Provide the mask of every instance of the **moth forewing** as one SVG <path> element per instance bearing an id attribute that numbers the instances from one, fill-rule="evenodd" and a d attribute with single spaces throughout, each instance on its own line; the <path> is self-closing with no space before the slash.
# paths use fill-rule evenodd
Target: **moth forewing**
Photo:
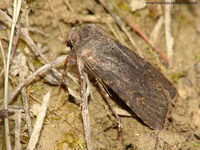
<path id="1" fill-rule="evenodd" d="M 105 85 L 113 90 L 129 107 L 133 112 L 137 114 L 140 119 L 152 129 L 163 129 L 165 124 L 167 115 L 171 107 L 167 106 L 169 105 L 165 90 L 169 93 L 169 97 L 173 100 L 176 94 L 176 90 L 166 77 L 150 64 L 131 50 L 112 38 L 105 32 L 94 24 L 85 24 L 75 28 L 68 34 L 67 39 L 67 45 L 74 49 L 76 54 L 82 61 Z"/>

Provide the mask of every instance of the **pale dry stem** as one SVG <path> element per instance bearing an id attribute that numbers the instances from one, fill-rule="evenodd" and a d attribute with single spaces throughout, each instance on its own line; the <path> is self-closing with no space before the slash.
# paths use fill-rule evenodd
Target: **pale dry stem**
<path id="1" fill-rule="evenodd" d="M 51 94 L 51 91 L 50 91 L 43 97 L 43 101 L 41 106 L 39 115 L 37 117 L 36 122 L 34 126 L 33 132 L 32 133 L 27 147 L 26 150 L 33 150 L 35 149 L 38 142 L 41 130 L 43 126 L 44 121 L 46 114 L 50 98 Z"/>
<path id="2" fill-rule="evenodd" d="M 16 111 L 15 109 L 14 119 L 15 117 L 15 145 L 14 150 L 21 150 L 21 142 L 20 138 L 21 128 L 21 119 L 22 117 L 21 110 Z"/>
<path id="3" fill-rule="evenodd" d="M 171 68 L 173 65 L 173 53 L 174 39 L 172 35 L 171 26 L 171 7 L 173 6 L 169 5 L 165 5 L 165 32 L 166 42 L 167 50 L 167 54 L 169 61 L 170 64 L 169 65 Z"/>
<path id="4" fill-rule="evenodd" d="M 23 1 L 19 0 L 14 0 L 14 4 L 13 15 L 11 31 L 10 36 L 10 40 L 8 49 L 7 60 L 4 73 L 5 73 L 4 78 L 5 82 L 4 80 L 4 109 L 7 109 L 8 107 L 8 86 L 9 70 L 10 62 L 12 46 L 13 42 L 14 35 L 15 29 L 19 15 L 21 7 L 21 2 Z M 5 131 L 6 147 L 7 150 L 11 150 L 12 149 L 11 146 L 10 135 L 9 126 L 9 122 L 8 118 L 6 118 L 4 119 Z"/>
<path id="5" fill-rule="evenodd" d="M 90 85 L 87 73 L 84 70 L 84 65 L 82 61 L 80 60 L 82 59 L 77 58 L 77 62 L 79 71 L 81 78 L 81 91 L 82 105 L 81 103 L 82 111 L 82 115 L 84 128 L 85 134 L 85 138 L 87 146 L 87 148 L 88 150 L 92 150 L 93 149 L 92 147 L 91 130 L 90 123 L 90 119 L 88 107 L 88 97 L 90 93 Z"/>

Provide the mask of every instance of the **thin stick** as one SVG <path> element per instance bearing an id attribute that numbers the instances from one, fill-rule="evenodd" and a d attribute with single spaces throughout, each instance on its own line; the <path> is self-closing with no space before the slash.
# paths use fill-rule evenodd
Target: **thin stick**
<path id="1" fill-rule="evenodd" d="M 102 0 L 98 0 L 102 5 L 105 9 L 113 18 L 122 30 L 127 36 L 130 41 L 132 44 L 136 49 L 138 53 L 142 58 L 143 56 L 141 52 L 137 46 L 135 42 L 131 36 L 128 31 L 125 27 L 125 25 L 119 17 L 115 14 L 114 13 L 108 4 L 106 3 Z"/>
<path id="2" fill-rule="evenodd" d="M 3 59 L 4 70 L 3 68 L 2 71 L 3 73 L 6 67 L 6 60 L 4 51 L 1 39 L 0 40 L 0 47 Z"/>
<path id="3" fill-rule="evenodd" d="M 4 68 L 3 69 L 1 68 L 2 69 L 0 73 L 0 78 L 4 75 L 4 71 L 6 67 L 6 60 L 4 50 L 3 48 L 1 38 L 0 41 L 0 47 L 3 59 L 3 64 Z"/>
<path id="4" fill-rule="evenodd" d="M 159 132 L 155 132 L 156 136 L 155 143 L 154 150 L 157 150 L 159 145 L 159 136 L 158 138 Z"/>
<path id="5" fill-rule="evenodd" d="M 12 59 L 14 54 L 17 47 L 18 42 L 21 34 L 21 28 L 19 22 L 18 25 L 16 28 L 16 36 L 14 37 L 12 45 L 13 45 L 12 48 L 11 52 L 11 56 L 10 59 Z"/>
<path id="6" fill-rule="evenodd" d="M 166 39 L 167 51 L 168 58 L 170 61 L 170 68 L 173 64 L 173 52 L 174 40 L 171 33 L 171 5 L 165 5 L 165 35 Z"/>
<path id="7" fill-rule="evenodd" d="M 32 132 L 33 129 L 31 120 L 29 107 L 28 103 L 28 99 L 27 101 L 28 97 L 26 91 L 27 90 L 23 87 L 21 91 L 22 99 L 23 106 L 25 113 L 25 117 L 27 125 L 29 137 L 31 136 Z"/>
<path id="8" fill-rule="evenodd" d="M 2 69 L 0 73 L 0 77 L 1 79 L 4 74 L 4 69 Z"/>
<path id="9" fill-rule="evenodd" d="M 15 145 L 14 150 L 21 150 L 20 136 L 21 126 L 21 110 L 17 110 L 19 111 L 15 111 L 15 116 L 14 114 L 15 118 Z"/>
<path id="10" fill-rule="evenodd" d="M 173 100 L 171 99 L 169 91 L 168 91 L 164 89 L 162 89 L 166 97 L 168 103 L 168 107 L 165 120 L 164 126 L 164 130 L 165 130 L 168 123 L 168 119 L 169 115 L 171 112 L 172 108 L 172 104 Z"/>
<path id="11" fill-rule="evenodd" d="M 161 30 L 164 23 L 164 21 L 163 16 L 160 16 L 158 20 L 150 34 L 150 39 L 154 45 L 155 45 L 157 41 L 159 38 L 160 37 L 161 39 L 160 34 Z"/>
<path id="12" fill-rule="evenodd" d="M 5 78 L 4 85 L 4 109 L 7 109 L 8 107 L 8 81 L 9 71 L 10 61 L 12 46 L 14 34 L 15 28 L 18 18 L 20 12 L 21 4 L 21 0 L 14 0 L 14 4 L 13 17 L 11 31 L 10 36 L 10 40 L 8 50 L 8 52 L 6 66 L 4 78 Z M 9 127 L 8 118 L 5 118 L 4 122 L 5 126 L 5 132 L 6 144 L 6 148 L 7 150 L 11 150 L 11 143 L 10 138 Z"/>
<path id="13" fill-rule="evenodd" d="M 47 107 L 48 109 L 48 104 L 50 99 L 51 91 L 50 91 L 43 97 L 43 101 L 41 106 L 39 116 L 38 114 L 36 122 L 34 128 L 34 130 L 33 131 L 30 139 L 26 150 L 33 150 L 35 149 L 38 142 L 41 130 L 43 126 L 44 119 L 46 115 Z"/>
<path id="14" fill-rule="evenodd" d="M 47 64 L 46 64 L 27 77 L 24 81 L 19 84 L 11 94 L 8 100 L 8 104 L 12 103 L 12 101 L 13 101 L 15 97 L 23 87 L 31 83 L 38 75 L 42 75 L 44 73 L 49 69 L 59 63 L 64 62 L 67 56 L 68 55 L 62 55 L 64 56 L 60 56 L 54 60 Z"/>
<path id="15" fill-rule="evenodd" d="M 82 108 L 82 112 L 83 122 L 85 134 L 85 138 L 88 150 L 92 150 L 91 132 L 90 124 L 90 120 L 88 108 L 88 97 L 90 93 L 90 85 L 89 80 L 87 74 L 84 70 L 84 65 L 80 58 L 77 58 L 77 61 L 79 72 L 81 76 L 81 91 L 82 105 L 81 103 Z"/>
<path id="16" fill-rule="evenodd" d="M 4 71 L 6 67 L 6 60 L 4 51 L 1 40 L 0 41 L 0 47 L 3 59 L 3 62 L 4 68 L 3 68 L 1 73 L 4 74 L 5 72 Z M 7 111 L 4 110 L 0 110 L 2 111 L 0 116 L 2 116 L 0 118 L 4 118 L 5 116 L 5 119 L 7 115 Z M 1 109 L 3 109 L 2 107 Z"/>
<path id="17" fill-rule="evenodd" d="M 5 11 L 0 10 L 0 20 L 9 27 L 11 27 L 12 23 L 12 19 L 9 15 L 4 12 Z"/>
<path id="18" fill-rule="evenodd" d="M 42 30 L 32 27 L 25 27 L 29 30 L 27 31 L 34 33 L 32 32 L 37 33 L 43 36 L 48 37 L 49 37 L 49 34 L 42 31 Z"/>

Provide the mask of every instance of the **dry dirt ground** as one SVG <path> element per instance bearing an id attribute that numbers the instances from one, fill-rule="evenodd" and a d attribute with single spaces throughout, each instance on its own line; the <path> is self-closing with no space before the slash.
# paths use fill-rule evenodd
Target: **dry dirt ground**
<path id="1" fill-rule="evenodd" d="M 174 48 L 173 59 L 171 67 L 167 67 L 160 61 L 155 53 L 150 46 L 127 25 L 126 27 L 139 48 L 146 59 L 157 67 L 174 85 L 179 93 L 179 95 L 175 101 L 167 129 L 159 132 L 152 130 L 135 117 L 128 117 L 120 116 L 123 127 L 122 141 L 118 139 L 118 131 L 117 124 L 113 118 L 107 105 L 100 94 L 95 81 L 91 80 L 92 87 L 91 91 L 92 95 L 89 100 L 89 110 L 91 123 L 92 137 L 92 142 L 94 149 L 99 150 L 169 150 L 200 150 L 200 40 L 200 2 L 197 0 L 198 4 L 190 5 L 173 5 L 171 13 L 172 24 L 171 25 L 172 35 L 174 39 Z M 108 13 L 104 9 L 101 4 L 94 0 L 51 0 L 51 2 L 38 0 L 29 0 L 23 2 L 20 14 L 20 25 L 21 29 L 29 29 L 29 34 L 36 47 L 50 61 L 63 54 L 68 54 L 70 50 L 60 43 L 59 36 L 64 34 L 65 35 L 76 25 L 82 23 L 94 23 L 100 26 L 106 30 L 113 36 L 132 49 L 136 49 L 131 44 L 127 37 Z M 51 89 L 52 92 L 50 102 L 45 120 L 36 150 L 79 150 L 86 149 L 80 105 L 81 102 L 72 96 L 73 90 L 79 93 L 80 85 L 70 80 L 73 87 L 70 91 L 60 86 L 50 84 L 43 78 L 41 77 L 36 80 L 26 87 L 31 113 L 32 122 L 34 123 L 40 107 L 43 96 Z M 158 22 L 159 18 L 164 17 L 164 9 L 165 5 L 159 5 L 149 6 L 133 12 L 131 9 L 131 0 L 118 0 L 114 1 L 107 1 L 116 12 L 122 11 L 148 38 Z M 13 73 L 22 59 L 27 69 L 29 74 L 44 64 L 40 57 L 33 54 L 34 48 L 30 43 L 30 38 L 28 41 L 21 36 L 19 40 L 15 54 L 12 61 L 16 63 L 14 68 L 11 64 L 10 87 L 10 94 L 21 81 L 17 73 Z M 0 15 L 0 37 L 6 54 L 8 46 L 10 29 L 4 17 Z M 155 46 L 167 57 L 166 47 L 165 27 L 162 23 L 159 32 L 154 34 L 158 37 L 154 39 Z M 22 149 L 25 149 L 29 138 L 23 113 L 20 134 Z M 0 1 L 0 9 L 10 16 L 12 16 L 12 1 L 6 1 Z M 70 61 L 67 68 L 67 72 L 75 78 L 80 79 L 77 70 L 77 66 Z M 11 135 L 11 140 L 14 146 L 14 118 L 12 112 L 9 116 Z M 5 146 L 4 127 L 0 124 L 0 149 L 4 150 Z M 3 78 L 1 74 L 0 83 L 0 98 L 3 99 Z M 13 106 L 21 106 L 21 97 L 20 94 L 14 101 Z M 113 101 L 111 101 L 112 108 L 122 108 Z M 1 54 L 0 69 L 4 68 Z M 61 65 L 59 69 L 63 71 L 64 65 Z M 114 7 L 117 6 L 119 10 Z M 17 56 L 19 60 L 16 60 Z"/>

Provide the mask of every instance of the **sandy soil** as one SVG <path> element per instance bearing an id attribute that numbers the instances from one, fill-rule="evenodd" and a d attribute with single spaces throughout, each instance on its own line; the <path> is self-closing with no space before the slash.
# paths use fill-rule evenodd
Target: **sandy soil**
<path id="1" fill-rule="evenodd" d="M 158 132 L 150 129 L 135 117 L 126 117 L 120 116 L 123 127 L 123 131 L 122 140 L 118 140 L 118 131 L 117 124 L 112 117 L 107 105 L 99 92 L 96 82 L 92 80 L 92 95 L 89 101 L 89 109 L 91 124 L 93 148 L 97 150 L 155 150 L 200 150 L 200 44 L 199 40 L 200 36 L 200 12 L 199 3 L 195 5 L 173 5 L 172 12 L 172 34 L 174 38 L 174 45 L 173 66 L 166 68 L 157 58 L 157 56 L 146 42 L 133 31 L 130 27 L 126 26 L 145 58 L 160 69 L 163 74 L 171 80 L 179 93 L 179 95 L 175 101 L 169 121 L 169 125 L 166 130 Z M 101 4 L 91 0 L 67 0 L 69 5 L 62 0 L 52 0 L 53 12 L 48 1 L 30 0 L 26 2 L 23 2 L 21 12 L 21 28 L 32 28 L 30 36 L 38 47 L 42 50 L 43 54 L 49 61 L 54 59 L 60 55 L 69 53 L 69 49 L 60 43 L 59 38 L 60 35 L 66 35 L 71 29 L 74 26 L 81 23 L 94 23 L 102 27 L 114 36 L 110 24 L 119 36 L 119 40 L 134 50 L 134 48 L 126 36 L 120 29 L 112 18 L 104 9 Z M 52 85 L 46 82 L 43 78 L 39 78 L 36 82 L 30 84 L 27 88 L 32 119 L 34 123 L 43 96 L 51 89 L 52 93 L 48 110 L 37 148 L 37 150 L 81 150 L 86 148 L 80 105 L 80 101 L 70 95 L 69 91 L 59 86 Z M 164 16 L 163 12 L 159 13 L 157 6 L 144 8 L 134 12 L 131 11 L 131 0 L 123 1 L 118 0 L 114 2 L 128 18 L 139 27 L 142 32 L 149 37 L 158 20 L 159 16 Z M 20 38 L 17 50 L 26 57 L 27 65 L 29 72 L 34 70 L 42 65 L 40 58 L 34 56 L 31 48 L 26 41 Z M 8 45 L 10 29 L 1 18 L 0 25 L 0 36 L 5 50 L 7 50 Z M 166 51 L 165 29 L 163 24 L 154 45 L 163 53 L 167 56 Z M 24 119 L 22 119 L 21 142 L 23 150 L 28 142 L 28 136 L 26 124 Z M 3 0 L 0 4 L 0 8 L 8 14 L 12 14 L 12 2 Z M 67 70 L 69 72 L 78 79 L 77 67 L 70 61 Z M 10 91 L 15 88 L 20 81 L 18 76 L 11 75 L 11 87 Z M 0 126 L 0 149 L 5 150 L 3 131 L 3 126 Z M 11 134 L 14 138 L 14 126 L 13 115 L 10 115 Z M 3 98 L 3 80 L 0 78 L 0 98 Z M 21 97 L 19 96 L 12 105 L 21 105 Z M 111 104 L 113 108 L 122 108 L 112 100 Z M 74 86 L 74 90 L 79 91 L 80 86 L 71 81 Z M 3 64 L 0 60 L 0 66 L 2 70 Z M 64 69 L 61 65 L 60 70 Z"/>

